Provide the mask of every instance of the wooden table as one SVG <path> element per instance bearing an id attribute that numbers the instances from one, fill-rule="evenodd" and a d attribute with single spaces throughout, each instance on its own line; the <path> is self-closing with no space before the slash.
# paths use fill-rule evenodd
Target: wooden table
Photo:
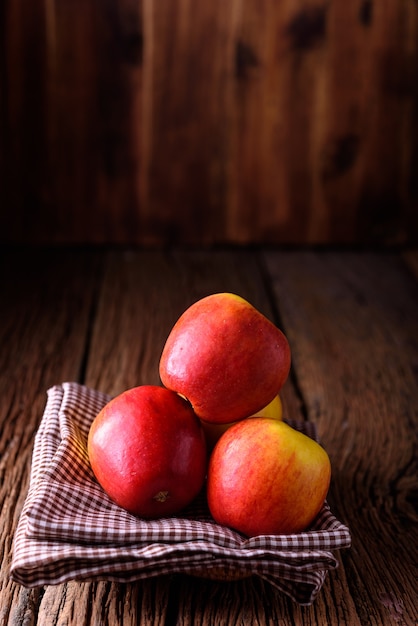
<path id="1" fill-rule="evenodd" d="M 416 625 L 418 621 L 417 572 L 417 485 L 418 255 L 417 251 L 281 251 L 276 249 L 192 251 L 65 249 L 2 250 L 1 254 L 0 502 L 1 522 L 0 624 L 76 625 L 155 624 L 245 625 L 249 624 Z M 351 528 L 353 548 L 341 552 L 339 569 L 330 573 L 313 607 L 300 607 L 262 581 L 252 578 L 228 583 L 175 575 L 129 584 L 71 582 L 62 586 L 26 589 L 9 581 L 13 534 L 27 491 L 33 442 L 50 386 L 71 379 L 112 394 L 141 383 L 158 384 L 158 360 L 166 336 L 179 314 L 196 299 L 215 291 L 233 291 L 247 298 L 285 331 L 293 352 L 292 373 L 282 392 L 285 415 L 314 421 L 333 464 L 333 480 L 328 500 L 335 515 Z"/>

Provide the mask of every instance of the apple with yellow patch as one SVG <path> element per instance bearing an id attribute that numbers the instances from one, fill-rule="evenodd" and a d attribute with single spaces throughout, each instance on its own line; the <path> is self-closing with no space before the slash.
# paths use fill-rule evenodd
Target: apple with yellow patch
<path id="1" fill-rule="evenodd" d="M 317 442 L 280 420 L 262 417 L 256 417 L 240 421 L 233 425 L 221 436 L 212 453 L 209 461 L 207 481 L 207 498 L 210 511 L 216 522 L 234 529 L 248 536 L 296 533 L 307 529 L 321 509 L 329 488 L 331 476 L 331 466 L 328 454 Z"/>
<path id="2" fill-rule="evenodd" d="M 162 352 L 159 367 L 161 382 L 168 388 L 187 398 L 199 418 L 207 423 L 226 424 L 249 417 L 270 403 L 278 393 L 288 377 L 291 359 L 289 343 L 282 331 L 245 299 L 233 293 L 216 293 L 208 296 L 194 303 L 181 315 L 170 332 Z"/>

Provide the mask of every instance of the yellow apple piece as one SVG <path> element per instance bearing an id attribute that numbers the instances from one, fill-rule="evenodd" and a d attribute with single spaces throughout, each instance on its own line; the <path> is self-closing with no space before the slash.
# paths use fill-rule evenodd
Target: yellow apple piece
<path id="1" fill-rule="evenodd" d="M 268 417 L 280 420 L 282 419 L 283 411 L 282 403 L 279 395 L 276 395 L 273 399 L 267 406 L 253 414 L 251 417 Z"/>
<path id="2" fill-rule="evenodd" d="M 224 424 L 211 423 L 202 421 L 203 430 L 204 430 L 206 438 L 208 451 L 211 452 L 220 437 L 225 432 L 236 422 L 232 422 Z M 276 395 L 268 405 L 253 415 L 245 419 L 250 419 L 253 417 L 267 417 L 279 420 L 281 420 L 283 412 L 281 399 L 279 395 Z"/>

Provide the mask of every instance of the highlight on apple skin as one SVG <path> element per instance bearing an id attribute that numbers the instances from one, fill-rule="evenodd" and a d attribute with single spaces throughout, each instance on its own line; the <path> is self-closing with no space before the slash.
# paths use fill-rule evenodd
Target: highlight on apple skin
<path id="1" fill-rule="evenodd" d="M 242 297 L 231 293 L 220 293 L 210 295 L 192 304 L 179 318 L 170 332 L 160 357 L 159 372 L 163 385 L 187 398 L 199 418 L 205 422 L 221 424 L 237 421 L 252 415 L 270 403 L 282 387 L 289 374 L 291 359 L 289 344 L 284 334 L 266 317 Z"/>
<path id="2" fill-rule="evenodd" d="M 205 436 L 200 422 L 188 402 L 174 392 L 159 386 L 143 385 L 123 392 L 108 403 L 93 420 L 88 437 L 88 451 L 91 467 L 99 483 L 110 498 L 117 504 L 134 515 L 149 519 L 175 514 L 193 501 L 204 485 L 207 467 L 207 457 Z"/>
<path id="3" fill-rule="evenodd" d="M 207 499 L 210 511 L 216 522 L 234 529 L 248 536 L 297 533 L 307 529 L 322 508 L 329 488 L 331 476 L 331 464 L 327 453 L 317 442 L 282 421 L 270 418 L 256 417 L 238 422 L 229 428 L 218 441 L 210 457 L 207 480 Z"/>

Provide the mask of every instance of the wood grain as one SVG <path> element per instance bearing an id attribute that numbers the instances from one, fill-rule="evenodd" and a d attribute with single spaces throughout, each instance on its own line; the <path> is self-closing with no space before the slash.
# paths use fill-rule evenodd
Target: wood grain
<path id="1" fill-rule="evenodd" d="M 242 0 L 195 3 L 184 0 L 143 1 L 124 0 L 59 2 L 51 0 L 28 4 L 20 0 L 11 0 L 0 7 L 0 86 L 2 94 L 0 105 L 0 241 L 19 243 L 136 243 L 148 245 L 277 244 L 399 244 L 418 241 L 418 195 L 415 174 L 418 162 L 418 89 L 418 11 L 414 0 L 374 3 L 369 0 L 302 1 Z"/>
<path id="2" fill-rule="evenodd" d="M 2 558 L 0 580 L 0 624 L 15 625 L 70 626 L 198 624 L 202 626 L 248 624 L 340 625 L 413 626 L 417 619 L 414 580 L 417 559 L 416 510 L 416 390 L 418 281 L 399 254 L 253 251 L 249 250 L 187 251 L 117 250 L 94 252 L 69 250 L 3 252 L 0 256 L 3 295 L 0 311 L 0 369 L 7 374 L 0 379 L 0 485 Z M 47 386 L 70 378 L 114 395 L 133 384 L 158 383 L 158 357 L 172 324 L 188 305 L 200 297 L 218 291 L 233 291 L 246 297 L 287 333 L 293 353 L 292 373 L 283 390 L 284 412 L 291 418 L 314 420 L 332 461 L 333 477 L 329 501 L 337 516 L 348 524 L 353 536 L 353 547 L 340 555 L 340 568 L 329 575 L 313 607 L 299 607 L 266 583 L 258 579 L 224 582 L 172 575 L 130 584 L 72 582 L 28 591 L 8 580 L 13 533 L 27 490 L 33 437 L 43 410 Z"/>
<path id="3" fill-rule="evenodd" d="M 77 379 L 82 369 L 89 327 L 89 318 L 95 291 L 94 284 L 98 269 L 96 256 L 62 252 L 52 255 L 31 251 L 25 253 L 19 252 L 0 255 L 0 272 L 2 288 L 2 297 L 0 309 L 0 372 L 0 395 L 2 399 L 0 414 L 0 495 L 1 527 L 0 624 L 17 624 L 32 623 L 42 591 L 19 588 L 8 579 L 14 530 L 27 492 L 34 436 L 44 409 L 47 389 L 60 381 Z"/>
<path id="4" fill-rule="evenodd" d="M 351 254 L 272 254 L 266 255 L 266 263 L 281 304 L 282 319 L 293 350 L 293 365 L 298 387 L 305 403 L 307 417 L 317 423 L 322 440 L 331 457 L 333 474 L 330 502 L 337 515 L 349 525 L 353 535 L 353 549 L 342 555 L 349 587 L 356 590 L 356 604 L 360 619 L 389 624 L 403 623 L 414 624 L 417 618 L 416 591 L 417 537 L 417 454 L 416 439 L 417 415 L 415 396 L 418 337 L 418 291 L 416 281 L 403 271 L 403 265 L 395 255 Z"/>
<path id="5" fill-rule="evenodd" d="M 190 253 L 178 252 L 163 254 L 151 252 L 110 253 L 106 261 L 86 370 L 85 383 L 109 393 L 117 393 L 130 386 L 140 383 L 158 383 L 158 360 L 166 337 L 172 324 L 188 305 L 200 297 L 218 291 L 234 291 L 246 297 L 273 320 L 274 314 L 255 253 L 207 252 Z M 95 624 L 102 606 L 106 606 L 106 612 L 102 614 L 103 623 L 135 624 L 140 613 L 145 624 L 167 623 L 211 625 L 215 623 L 246 624 L 259 620 L 259 624 L 268 624 L 271 619 L 289 619 L 296 614 L 301 625 L 315 612 L 296 608 L 271 587 L 252 580 L 223 583 L 178 576 L 171 580 L 149 581 L 137 585 L 103 584 L 97 587 L 69 582 L 58 595 L 69 599 L 63 610 L 69 624 Z M 58 603 L 56 589 L 47 588 L 39 609 L 44 619 L 51 614 L 51 605 Z M 325 608 L 324 600 L 319 600 L 315 610 L 320 616 L 330 611 L 335 624 L 340 623 L 341 608 Z M 352 602 L 350 597 L 342 603 L 350 618 L 349 624 L 355 623 L 355 614 Z M 94 598 L 95 613 L 87 614 L 77 606 L 90 606 Z M 343 595 L 342 584 L 337 573 L 333 585 Z M 166 591 L 161 599 L 161 584 Z M 164 597 L 166 604 L 168 613 L 164 613 Z M 123 610 L 128 601 L 129 611 Z M 287 397 L 292 398 L 291 392 L 287 390 Z"/>

